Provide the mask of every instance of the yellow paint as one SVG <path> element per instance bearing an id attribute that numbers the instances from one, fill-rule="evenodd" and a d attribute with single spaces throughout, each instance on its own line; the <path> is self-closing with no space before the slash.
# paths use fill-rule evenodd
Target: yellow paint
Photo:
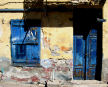
<path id="1" fill-rule="evenodd" d="M 51 42 L 47 43 L 43 40 L 45 38 L 42 39 L 44 42 L 45 43 L 40 46 L 46 45 L 44 46 L 46 47 L 42 48 L 41 55 L 42 58 L 61 58 L 68 59 L 72 58 L 72 50 L 71 49 L 70 52 L 69 53 L 65 53 L 65 51 L 69 51 L 69 50 L 63 50 L 62 48 L 64 47 L 68 49 L 70 49 L 68 48 L 72 49 L 73 45 L 73 28 L 71 27 L 55 28 L 50 28 L 52 27 L 43 29 L 43 31 L 47 32 L 47 34 L 43 36 L 46 37 L 47 37 L 48 41 L 49 39 L 50 41 Z M 51 54 L 51 50 L 55 50 L 56 45 L 58 48 L 58 50 L 56 52 L 60 54 L 60 56 L 52 56 Z M 51 36 L 48 34 L 51 33 Z"/>
<path id="2" fill-rule="evenodd" d="M 0 25 L 1 27 L 0 28 L 2 32 L 2 36 L 0 38 L 0 57 L 6 57 L 10 59 L 11 59 L 11 54 L 10 41 L 10 37 L 11 33 L 10 28 L 10 20 L 13 19 L 21 19 L 23 15 L 22 13 L 7 13 L 9 14 L 4 13 L 0 13 Z"/>
<path id="3" fill-rule="evenodd" d="M 12 9 L 23 9 L 24 6 L 23 3 L 7 3 L 10 2 L 24 2 L 24 0 L 0 0 L 0 9 L 7 9 L 5 8 Z"/>
<path id="4" fill-rule="evenodd" d="M 48 12 L 48 16 L 45 20 L 44 17 L 42 22 L 44 27 L 42 28 L 42 32 L 43 34 L 41 48 L 42 48 L 41 53 L 41 58 L 47 59 L 45 58 L 51 58 L 68 59 L 72 58 L 72 54 L 73 42 L 73 25 L 72 21 L 69 20 L 69 18 L 72 18 L 72 12 L 50 12 L 49 14 Z M 53 55 L 53 51 L 52 53 L 53 50 L 56 54 L 57 52 L 57 55 Z M 64 46 L 65 50 L 64 49 L 62 49 Z M 65 49 L 70 49 L 68 50 Z"/>

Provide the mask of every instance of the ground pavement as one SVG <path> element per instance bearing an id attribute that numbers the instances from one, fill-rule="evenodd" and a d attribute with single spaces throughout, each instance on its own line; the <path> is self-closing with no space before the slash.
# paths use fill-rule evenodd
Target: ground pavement
<path id="1" fill-rule="evenodd" d="M 0 87 L 103 87 L 108 87 L 108 84 L 101 81 L 91 80 L 93 81 L 89 80 L 73 80 L 71 81 L 67 82 L 69 81 L 65 82 L 61 81 L 51 81 L 47 82 L 47 85 L 45 86 L 45 84 L 43 83 L 28 83 L 18 82 L 4 81 L 0 81 Z"/>

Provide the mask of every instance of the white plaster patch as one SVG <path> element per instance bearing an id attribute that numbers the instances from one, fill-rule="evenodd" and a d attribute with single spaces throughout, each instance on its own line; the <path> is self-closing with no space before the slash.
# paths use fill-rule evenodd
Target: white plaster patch
<path id="1" fill-rule="evenodd" d="M 59 60 L 57 63 L 58 66 L 64 64 L 65 64 L 65 60 Z"/>
<path id="2" fill-rule="evenodd" d="M 18 40 L 19 38 L 20 37 L 16 37 L 12 38 L 12 41 Z"/>
<path id="3" fill-rule="evenodd" d="M 34 73 L 31 73 L 27 71 L 21 71 L 22 70 L 16 67 L 10 67 L 8 72 L 5 73 L 5 76 L 7 76 L 7 77 L 11 77 L 11 76 L 17 77 L 17 78 L 30 78 L 31 77 L 34 76 Z M 36 74 L 35 75 L 36 75 Z"/>
<path id="4" fill-rule="evenodd" d="M 59 47 L 55 45 L 53 51 L 50 47 L 51 55 L 54 56 L 60 56 L 60 54 L 56 51 L 60 51 L 60 48 Z"/>
<path id="5" fill-rule="evenodd" d="M 51 61 L 48 59 L 42 59 L 41 61 L 41 65 L 45 68 L 47 68 L 51 67 Z"/>
<path id="6" fill-rule="evenodd" d="M 41 30 L 41 40 L 42 46 L 40 47 L 44 48 L 45 47 L 44 44 L 44 35 L 42 31 L 44 30 Z"/>
<path id="7" fill-rule="evenodd" d="M 60 51 L 60 48 L 59 47 L 55 45 L 54 48 L 55 51 Z"/>

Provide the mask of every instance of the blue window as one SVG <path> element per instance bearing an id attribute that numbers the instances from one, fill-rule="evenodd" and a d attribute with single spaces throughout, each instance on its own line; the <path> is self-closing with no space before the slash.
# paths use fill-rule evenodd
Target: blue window
<path id="1" fill-rule="evenodd" d="M 38 20 L 25 20 L 27 21 L 23 20 L 11 20 L 11 52 L 12 60 L 12 64 L 16 66 L 36 66 L 38 64 L 39 66 L 40 60 L 40 21 Z"/>

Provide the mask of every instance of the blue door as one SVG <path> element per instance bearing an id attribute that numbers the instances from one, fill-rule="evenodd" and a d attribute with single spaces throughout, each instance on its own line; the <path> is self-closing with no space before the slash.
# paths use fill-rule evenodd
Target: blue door
<path id="1" fill-rule="evenodd" d="M 96 64 L 97 60 L 96 62 L 97 54 L 97 30 L 93 29 L 89 32 L 89 33 L 86 39 L 83 39 L 83 35 L 78 35 L 74 36 L 74 53 L 73 51 L 74 55 L 74 59 L 73 63 L 74 65 L 73 71 L 74 69 L 73 74 L 73 78 L 77 80 L 82 80 L 86 79 L 87 80 L 91 80 L 95 79 L 96 68 Z"/>
<path id="2" fill-rule="evenodd" d="M 92 29 L 89 34 L 87 38 L 87 46 L 86 44 L 87 48 L 87 52 L 85 53 L 87 53 L 86 58 L 86 78 L 87 80 L 91 80 L 95 79 L 96 71 L 96 64 L 97 60 L 96 62 L 97 56 L 97 30 L 93 29 Z"/>
<path id="3" fill-rule="evenodd" d="M 73 56 L 74 60 L 73 58 L 74 64 L 74 71 L 73 75 L 74 79 L 76 79 L 81 80 L 79 79 L 84 79 L 84 71 L 85 67 L 84 69 L 85 63 L 84 55 L 85 53 L 85 41 L 83 40 L 83 36 L 81 35 L 76 35 L 78 36 L 74 36 L 74 50 L 73 48 L 74 52 L 74 58 Z"/>
<path id="4" fill-rule="evenodd" d="M 13 64 L 18 66 L 23 65 L 29 66 L 34 65 L 35 67 L 35 65 L 40 63 L 40 26 L 36 26 L 34 22 L 34 24 L 26 25 L 25 26 L 27 19 L 26 21 L 22 20 L 11 20 L 11 50 L 12 60 Z"/>

